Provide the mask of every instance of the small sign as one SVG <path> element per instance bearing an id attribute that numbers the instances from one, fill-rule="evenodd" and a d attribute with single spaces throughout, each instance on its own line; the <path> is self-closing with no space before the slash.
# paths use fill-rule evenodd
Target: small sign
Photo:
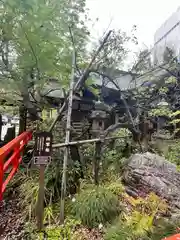
<path id="1" fill-rule="evenodd" d="M 34 157 L 34 164 L 39 165 L 46 165 L 51 162 L 52 145 L 52 133 L 48 132 L 40 132 L 36 134 L 35 140 Z"/>

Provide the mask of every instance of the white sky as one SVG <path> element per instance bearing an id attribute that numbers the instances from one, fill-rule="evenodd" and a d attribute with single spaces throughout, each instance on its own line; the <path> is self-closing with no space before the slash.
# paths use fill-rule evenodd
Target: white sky
<path id="1" fill-rule="evenodd" d="M 93 27 L 92 32 L 93 36 L 99 38 L 102 34 L 109 24 L 111 22 L 110 28 L 122 29 L 124 31 L 129 32 L 133 25 L 137 25 L 137 33 L 136 35 L 141 47 L 143 43 L 148 46 L 153 46 L 153 40 L 155 31 L 160 27 L 163 22 L 169 18 L 173 12 L 175 12 L 180 5 L 180 0 L 119 0 L 87 0 L 87 6 L 90 11 L 90 16 L 94 21 L 98 16 L 99 20 Z"/>

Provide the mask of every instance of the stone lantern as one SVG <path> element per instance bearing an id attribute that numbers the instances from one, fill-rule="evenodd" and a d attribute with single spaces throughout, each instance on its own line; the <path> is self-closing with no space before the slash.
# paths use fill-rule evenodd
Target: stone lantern
<path id="1" fill-rule="evenodd" d="M 92 131 L 93 135 L 97 137 L 98 136 L 99 136 L 101 132 L 105 129 L 105 123 L 109 118 L 109 107 L 103 103 L 99 101 L 95 103 L 95 110 L 91 112 L 90 118 L 92 121 Z"/>

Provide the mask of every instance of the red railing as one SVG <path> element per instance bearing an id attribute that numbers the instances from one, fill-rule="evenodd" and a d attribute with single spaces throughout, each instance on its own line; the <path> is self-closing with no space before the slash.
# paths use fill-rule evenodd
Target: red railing
<path id="1" fill-rule="evenodd" d="M 32 133 L 30 132 L 25 132 L 23 133 L 1 148 L 0 149 L 0 202 L 3 198 L 3 194 L 5 190 L 7 185 L 12 178 L 15 174 L 22 159 L 21 153 L 24 147 L 32 137 Z M 10 168 L 10 171 L 5 180 L 5 174 L 7 170 L 9 170 Z"/>
<path id="2" fill-rule="evenodd" d="M 176 235 L 162 239 L 165 240 L 179 240 L 180 238 L 180 234 L 176 234 Z"/>

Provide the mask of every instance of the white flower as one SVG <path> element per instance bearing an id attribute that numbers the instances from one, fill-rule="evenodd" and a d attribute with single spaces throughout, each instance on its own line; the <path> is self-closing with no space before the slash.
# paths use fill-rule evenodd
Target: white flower
<path id="1" fill-rule="evenodd" d="M 103 228 L 103 224 L 101 222 L 98 227 L 100 229 L 102 229 Z"/>
<path id="2" fill-rule="evenodd" d="M 72 198 L 72 202 L 75 202 L 77 200 L 74 198 Z"/>

